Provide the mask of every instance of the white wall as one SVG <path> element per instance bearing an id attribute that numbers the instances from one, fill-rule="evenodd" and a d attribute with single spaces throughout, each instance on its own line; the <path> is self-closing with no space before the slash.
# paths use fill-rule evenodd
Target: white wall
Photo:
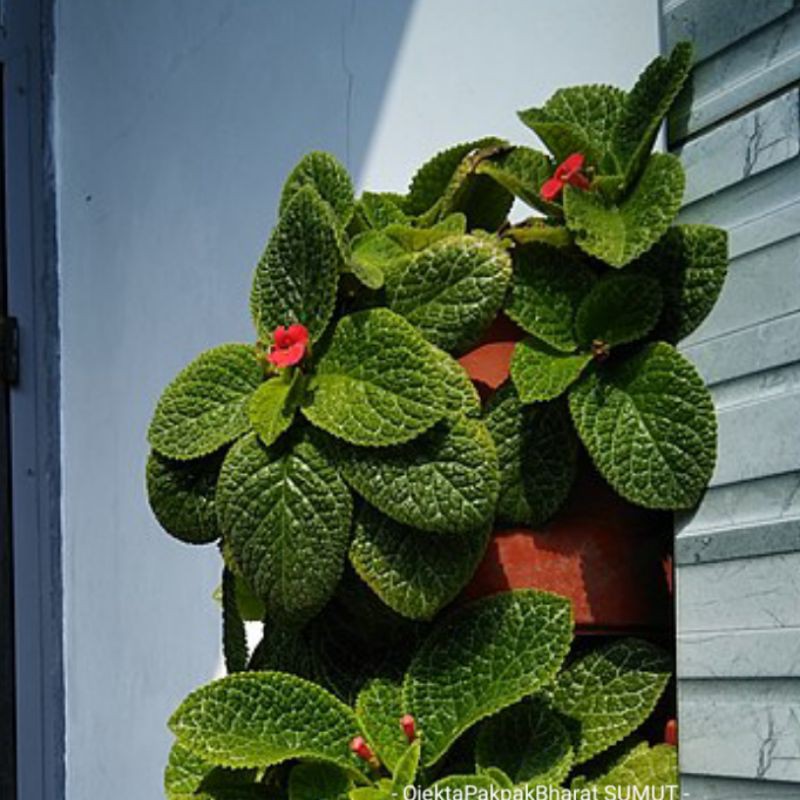
<path id="1" fill-rule="evenodd" d="M 540 102 L 559 84 L 600 81 L 627 84 L 658 49 L 656 0 L 561 0 L 557 3 L 510 0 L 489 4 L 472 0 L 127 0 L 56 0 L 56 136 L 62 329 L 65 642 L 67 709 L 67 797 L 71 800 L 139 800 L 161 796 L 161 770 L 170 743 L 164 720 L 184 694 L 212 675 L 218 664 L 218 618 L 210 595 L 219 578 L 214 548 L 192 549 L 161 535 L 148 510 L 143 489 L 146 425 L 160 389 L 187 360 L 213 343 L 252 339 L 246 308 L 250 272 L 268 235 L 282 178 L 303 151 L 326 148 L 345 160 L 360 184 L 377 189 L 403 189 L 413 168 L 439 147 L 491 132 L 530 142 L 513 111 Z"/>

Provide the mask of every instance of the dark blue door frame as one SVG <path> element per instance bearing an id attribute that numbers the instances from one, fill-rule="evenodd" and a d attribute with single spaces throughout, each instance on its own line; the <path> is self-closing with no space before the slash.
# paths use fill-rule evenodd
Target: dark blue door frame
<path id="1" fill-rule="evenodd" d="M 13 615 L 16 710 L 15 716 L 16 796 L 20 800 L 55 800 L 64 796 L 64 703 L 62 657 L 62 593 L 61 586 L 59 382 L 58 341 L 58 290 L 55 251 L 55 216 L 49 124 L 51 60 L 52 0 L 0 0 L 0 58 L 4 79 L 3 99 L 5 187 L 6 312 L 19 322 L 20 381 L 8 391 L 9 408 L 10 470 L 10 532 L 13 572 Z M 9 598 L 2 598 L 8 611 Z"/>

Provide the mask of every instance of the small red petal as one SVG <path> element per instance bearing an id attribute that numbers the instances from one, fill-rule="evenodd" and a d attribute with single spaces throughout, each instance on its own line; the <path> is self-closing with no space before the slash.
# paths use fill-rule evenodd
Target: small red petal
<path id="1" fill-rule="evenodd" d="M 570 185 L 582 190 L 588 190 L 591 186 L 590 180 L 588 179 L 586 175 L 581 172 L 577 172 L 569 177 L 567 181 Z"/>
<path id="2" fill-rule="evenodd" d="M 268 356 L 268 361 L 273 364 L 279 367 L 285 367 L 292 366 L 298 363 L 303 359 L 305 352 L 305 344 L 294 344 L 284 348 L 273 347 Z"/>
<path id="3" fill-rule="evenodd" d="M 540 195 L 543 200 L 551 202 L 556 199 L 560 195 L 563 188 L 563 181 L 558 178 L 554 177 L 547 180 L 542 186 L 540 190 Z"/>
<path id="4" fill-rule="evenodd" d="M 362 736 L 356 736 L 351 741 L 349 745 L 350 749 L 362 760 L 369 761 L 374 758 L 374 754 Z"/>
<path id="5" fill-rule="evenodd" d="M 277 326 L 273 333 L 273 342 L 277 347 L 282 348 L 287 346 L 292 343 L 288 330 L 283 326 Z"/>
<path id="6" fill-rule="evenodd" d="M 409 742 L 413 742 L 416 736 L 416 725 L 414 717 L 409 714 L 405 714 L 400 720 L 400 725 L 405 735 Z"/>
<path id="7" fill-rule="evenodd" d="M 585 156 L 581 153 L 573 153 L 565 159 L 561 166 L 565 168 L 570 173 L 578 171 L 582 169 L 585 162 Z"/>
<path id="8" fill-rule="evenodd" d="M 295 323 L 288 327 L 288 333 L 293 343 L 297 343 L 305 345 L 309 342 L 309 334 L 307 329 L 303 324 Z"/>

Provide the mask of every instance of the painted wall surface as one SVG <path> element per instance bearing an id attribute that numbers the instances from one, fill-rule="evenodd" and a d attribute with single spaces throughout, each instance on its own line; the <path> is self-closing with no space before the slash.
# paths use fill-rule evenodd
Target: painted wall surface
<path id="1" fill-rule="evenodd" d="M 147 507 L 143 487 L 146 425 L 160 390 L 182 365 L 209 345 L 253 339 L 246 308 L 250 274 L 270 231 L 282 178 L 305 150 L 327 148 L 347 163 L 360 186 L 403 190 L 414 167 L 440 147 L 490 132 L 529 142 L 513 111 L 542 101 L 557 85 L 598 81 L 627 84 L 658 49 L 657 0 L 563 0 L 556 4 L 511 0 L 490 4 L 469 0 L 202 0 L 61 0 L 56 3 L 56 88 L 55 131 L 63 352 L 63 439 L 67 798 L 71 800 L 138 800 L 160 796 L 162 766 L 170 743 L 164 720 L 187 691 L 213 676 L 218 666 L 219 617 L 210 596 L 218 580 L 218 559 L 213 549 L 191 549 L 161 535 Z"/>

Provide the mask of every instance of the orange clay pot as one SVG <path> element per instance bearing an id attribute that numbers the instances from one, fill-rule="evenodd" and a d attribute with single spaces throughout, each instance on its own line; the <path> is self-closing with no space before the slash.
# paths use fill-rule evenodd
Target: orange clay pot
<path id="1" fill-rule="evenodd" d="M 485 555 L 463 597 L 468 600 L 511 589 L 536 588 L 567 596 L 572 600 L 577 633 L 607 634 L 641 632 L 646 634 L 662 632 L 672 624 L 671 581 L 671 515 L 639 508 L 620 498 L 585 459 L 568 501 L 552 521 L 534 530 L 519 528 L 496 531 Z M 485 399 L 507 379 L 513 347 L 525 334 L 503 315 L 497 319 L 479 345 L 459 359 Z"/>

